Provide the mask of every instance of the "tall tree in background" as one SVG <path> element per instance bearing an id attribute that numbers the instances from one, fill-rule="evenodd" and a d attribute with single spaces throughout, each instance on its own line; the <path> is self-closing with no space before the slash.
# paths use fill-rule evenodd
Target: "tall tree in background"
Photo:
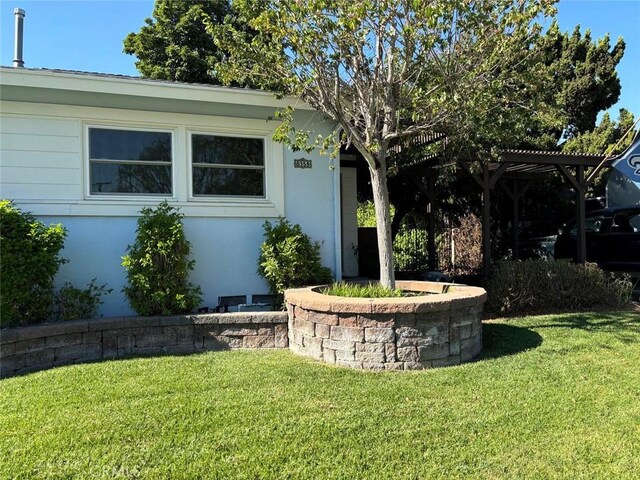
<path id="1" fill-rule="evenodd" d="M 240 76 L 256 74 L 259 78 L 277 78 L 294 94 L 328 117 L 339 127 L 331 136 L 312 140 L 309 132 L 294 129 L 292 110 L 281 111 L 277 138 L 295 148 L 334 147 L 346 143 L 355 146 L 367 162 L 372 183 L 377 225 L 381 281 L 384 286 L 394 286 L 387 171 L 390 145 L 426 134 L 446 133 L 452 144 L 473 146 L 478 135 L 499 139 L 523 128 L 525 118 L 537 114 L 529 93 L 525 104 L 523 91 L 537 90 L 544 72 L 537 69 L 530 45 L 541 29 L 534 21 L 552 12 L 552 0 L 481 0 L 473 2 L 450 0 L 419 2 L 404 0 L 321 0 L 310 2 L 295 0 L 266 0 L 258 2 L 265 8 L 255 17 L 256 1 L 244 0 L 237 7 L 256 34 L 251 38 L 227 24 L 214 33 L 220 45 L 232 52 L 220 78 L 228 82 Z"/>
<path id="2" fill-rule="evenodd" d="M 232 12 L 229 0 L 208 0 L 204 1 L 180 0 L 156 0 L 153 12 L 153 18 L 147 18 L 138 33 L 131 33 L 124 39 L 124 53 L 137 56 L 136 67 L 144 77 L 156 79 L 197 83 L 220 84 L 215 68 L 223 59 L 226 53 L 215 45 L 214 39 L 207 33 L 207 25 L 223 23 Z"/>
<path id="3" fill-rule="evenodd" d="M 540 43 L 545 62 L 553 71 L 553 88 L 549 93 L 555 97 L 555 102 L 565 117 L 564 137 L 570 138 L 593 129 L 596 125 L 597 115 L 615 104 L 619 98 L 621 86 L 616 70 L 617 66 L 624 55 L 625 43 L 621 37 L 612 48 L 608 34 L 594 41 L 589 29 L 582 35 L 578 24 L 571 34 L 560 31 L 558 24 L 554 21 Z M 551 129 L 546 148 L 554 148 L 563 134 L 562 130 Z"/>

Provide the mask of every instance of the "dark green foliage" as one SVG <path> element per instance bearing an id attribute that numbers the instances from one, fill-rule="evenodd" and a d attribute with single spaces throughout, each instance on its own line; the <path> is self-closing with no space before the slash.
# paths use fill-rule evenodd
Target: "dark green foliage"
<path id="1" fill-rule="evenodd" d="M 304 234 L 299 224 L 291 225 L 285 218 L 280 218 L 277 224 L 273 225 L 268 220 L 263 224 L 265 241 L 262 243 L 258 263 L 258 272 L 268 283 L 271 293 L 277 295 L 282 295 L 286 289 L 315 284 L 323 284 L 332 281 L 333 277 L 331 270 L 321 264 L 320 253 L 320 246 L 318 242 L 313 243 L 308 235 Z"/>
<path id="2" fill-rule="evenodd" d="M 503 261 L 497 263 L 487 287 L 488 299 L 486 306 L 488 313 L 506 315 L 560 311 L 576 311 L 607 307 L 621 308 L 630 307 L 633 286 L 628 277 L 605 272 L 594 264 L 580 265 L 565 261 L 528 260 L 523 262 Z"/>
<path id="3" fill-rule="evenodd" d="M 218 49 L 213 39 L 207 32 L 207 25 L 222 23 L 231 10 L 229 0 L 190 1 L 186 0 L 156 0 L 153 12 L 153 18 L 147 18 L 138 33 L 131 33 L 124 39 L 124 52 L 137 56 L 136 67 L 144 77 L 175 81 L 219 84 L 214 67 L 224 56 L 224 52 Z"/>
<path id="4" fill-rule="evenodd" d="M 12 202 L 5 200 L 0 200 L 0 299 L 0 325 L 5 326 L 34 323 L 46 320 L 53 298 L 53 280 L 59 268 L 66 261 L 58 255 L 63 246 L 67 232 L 61 224 L 46 226 L 28 213 L 22 211 L 14 206 Z"/>
<path id="5" fill-rule="evenodd" d="M 71 284 L 67 282 L 64 285 L 55 295 L 53 309 L 53 319 L 60 321 L 94 318 L 97 316 L 98 308 L 103 302 L 102 297 L 112 292 L 112 289 L 107 289 L 107 284 L 97 285 L 96 278 L 93 278 L 85 289 L 76 288 Z"/>
<path id="6" fill-rule="evenodd" d="M 138 219 L 137 235 L 135 243 L 127 248 L 128 254 L 123 257 L 123 265 L 127 272 L 128 284 L 123 290 L 132 308 L 140 315 L 166 315 L 192 312 L 201 302 L 201 291 L 199 286 L 195 286 L 188 282 L 189 272 L 193 270 L 196 261 L 189 259 L 191 247 L 185 236 L 182 221 L 183 215 L 164 200 L 156 209 L 144 208 L 139 212 L 143 215 Z"/>

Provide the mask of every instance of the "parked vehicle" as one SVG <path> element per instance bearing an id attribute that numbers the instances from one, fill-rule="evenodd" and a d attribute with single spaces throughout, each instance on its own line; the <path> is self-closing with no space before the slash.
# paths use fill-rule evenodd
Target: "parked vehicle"
<path id="1" fill-rule="evenodd" d="M 640 205 L 634 206 L 609 208 L 593 211 L 586 216 L 586 249 L 587 261 L 597 263 L 603 269 L 615 271 L 640 272 Z M 555 258 L 576 258 L 577 252 L 577 224 L 573 222 L 561 228 L 555 244 Z"/>

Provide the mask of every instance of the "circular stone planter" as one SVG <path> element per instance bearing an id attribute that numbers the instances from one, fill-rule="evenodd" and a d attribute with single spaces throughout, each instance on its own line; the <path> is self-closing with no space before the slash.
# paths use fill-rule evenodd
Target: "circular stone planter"
<path id="1" fill-rule="evenodd" d="M 472 360 L 478 356 L 482 347 L 482 334 L 481 315 L 487 295 L 484 289 L 462 285 L 420 281 L 396 281 L 396 287 L 408 291 L 425 293 L 411 297 L 374 299 L 331 296 L 320 293 L 323 286 L 286 290 L 285 297 L 288 313 L 288 331 L 290 348 L 293 352 L 330 363 L 359 369 L 380 370 L 411 370 L 454 365 Z"/>

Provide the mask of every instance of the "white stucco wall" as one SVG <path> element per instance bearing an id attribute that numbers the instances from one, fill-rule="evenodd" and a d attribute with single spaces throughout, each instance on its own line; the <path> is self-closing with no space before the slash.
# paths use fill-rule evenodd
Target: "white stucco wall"
<path id="1" fill-rule="evenodd" d="M 211 104 L 212 115 L 161 112 L 11 101 L 3 101 L 0 108 L 0 197 L 13 200 L 22 209 L 30 211 L 46 223 L 62 223 L 68 230 L 63 256 L 71 261 L 62 267 L 56 280 L 58 285 L 68 281 L 81 288 L 94 278 L 113 289 L 99 312 L 106 316 L 132 314 L 121 291 L 127 279 L 120 262 L 128 244 L 134 242 L 137 214 L 141 207 L 159 203 L 164 198 L 96 198 L 88 194 L 86 134 L 87 125 L 146 126 L 167 128 L 174 132 L 174 192 L 168 201 L 182 209 L 186 234 L 192 245 L 196 266 L 190 281 L 200 285 L 203 291 L 203 306 L 214 307 L 218 302 L 218 296 L 240 295 L 267 294 L 269 289 L 256 272 L 263 221 L 284 215 L 322 245 L 321 252 L 324 264 L 340 274 L 339 244 L 339 190 L 335 181 L 340 169 L 331 169 L 332 161 L 318 154 L 295 153 L 279 144 L 267 142 L 268 198 L 258 201 L 236 201 L 232 199 L 205 200 L 189 198 L 188 184 L 190 172 L 186 140 L 189 129 L 234 132 L 272 132 L 276 123 L 265 120 L 275 109 L 265 106 L 252 108 L 243 105 L 244 117 L 220 116 L 233 108 Z M 329 127 L 312 111 L 296 112 L 296 124 L 326 134 Z M 294 168 L 294 157 L 312 159 L 312 169 Z M 174 98 L 172 108 L 180 106 Z M 247 110 L 253 112 L 248 119 Z"/>

